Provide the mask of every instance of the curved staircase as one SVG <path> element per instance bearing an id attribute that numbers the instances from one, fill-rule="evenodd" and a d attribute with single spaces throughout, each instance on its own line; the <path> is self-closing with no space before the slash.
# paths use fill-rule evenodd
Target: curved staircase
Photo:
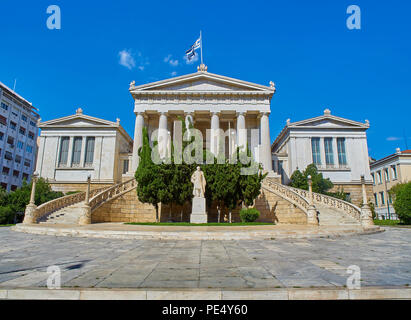
<path id="1" fill-rule="evenodd" d="M 361 209 L 353 204 L 339 199 L 316 193 L 312 193 L 312 201 L 308 191 L 283 185 L 270 178 L 266 178 L 262 185 L 262 194 L 266 194 L 267 204 L 270 208 L 277 206 L 276 199 L 281 199 L 299 210 L 304 223 L 306 217 L 308 217 L 310 208 L 314 205 L 316 210 L 320 226 L 361 226 L 360 218 L 361 214 Z M 37 223 L 46 224 L 77 224 L 84 211 L 86 192 L 81 192 L 56 199 L 43 204 L 36 209 L 35 215 Z M 88 204 L 92 213 L 105 204 L 129 192 L 138 186 L 134 178 L 133 178 L 124 182 L 109 187 L 91 190 Z M 274 195 L 273 197 L 267 196 L 267 193 Z"/>
<path id="2" fill-rule="evenodd" d="M 83 213 L 82 207 L 85 205 L 86 192 L 81 192 L 52 200 L 43 204 L 36 209 L 36 218 L 38 223 L 43 224 L 78 224 L 80 218 Z M 91 190 L 89 195 L 90 199 L 88 203 L 91 209 L 91 213 L 104 204 L 136 188 L 137 184 L 134 178 L 131 179 L 113 186 Z"/>
<path id="3" fill-rule="evenodd" d="M 312 203 L 317 211 L 317 215 L 320 226 L 336 226 L 340 225 L 361 226 L 361 209 L 358 207 L 348 202 L 336 198 L 312 192 Z M 287 201 L 292 203 L 307 215 L 310 204 L 309 193 L 307 190 L 299 189 L 283 185 L 270 178 L 266 178 L 263 183 L 262 186 L 265 192 L 271 192 Z"/>

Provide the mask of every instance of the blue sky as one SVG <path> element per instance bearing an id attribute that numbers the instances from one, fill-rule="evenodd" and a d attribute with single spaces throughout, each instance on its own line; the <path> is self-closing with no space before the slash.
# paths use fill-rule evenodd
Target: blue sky
<path id="1" fill-rule="evenodd" d="M 86 114 L 114 121 L 117 117 L 132 137 L 134 124 L 133 101 L 128 91 L 130 80 L 141 84 L 197 71 L 197 63 L 188 65 L 183 58 L 185 51 L 196 39 L 201 29 L 203 33 L 204 61 L 211 72 L 266 85 L 272 80 L 276 83 L 277 91 L 272 100 L 270 122 L 272 142 L 284 125 L 287 118 L 295 121 L 320 115 L 327 106 L 335 115 L 359 121 L 370 120 L 371 128 L 367 131 L 370 155 L 377 158 L 393 153 L 396 147 L 405 148 L 405 136 L 411 149 L 410 111 L 411 107 L 411 79 L 410 2 L 401 0 L 381 1 L 315 1 L 292 0 L 284 1 L 216 1 L 212 0 L 196 1 L 76 1 L 26 1 L 2 0 L 0 11 L 0 81 L 12 88 L 17 78 L 16 91 L 39 108 L 42 119 L 47 120 L 72 114 L 80 106 Z M 353 3 L 361 8 L 361 30 L 350 30 L 346 27 L 347 7 Z M 61 30 L 48 30 L 46 8 L 53 4 L 61 6 Z M 134 66 L 127 58 L 129 53 L 134 60 Z"/>

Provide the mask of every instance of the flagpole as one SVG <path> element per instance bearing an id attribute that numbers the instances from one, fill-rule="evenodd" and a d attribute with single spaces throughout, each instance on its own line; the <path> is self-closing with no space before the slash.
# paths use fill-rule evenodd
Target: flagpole
<path id="1" fill-rule="evenodd" d="M 203 49 L 202 40 L 202 33 L 200 29 L 200 42 L 201 56 L 201 64 L 203 64 L 203 60 L 202 47 Z"/>

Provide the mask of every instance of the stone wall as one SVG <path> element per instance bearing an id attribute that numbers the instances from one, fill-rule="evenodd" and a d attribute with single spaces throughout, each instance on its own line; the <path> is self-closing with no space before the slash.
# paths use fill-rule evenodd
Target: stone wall
<path id="1" fill-rule="evenodd" d="M 155 209 L 152 205 L 141 203 L 138 199 L 135 188 L 119 197 L 103 205 L 92 213 L 92 223 L 105 222 L 155 222 L 156 218 L 156 213 Z"/>
<path id="2" fill-rule="evenodd" d="M 336 192 L 341 190 L 342 188 L 345 193 L 350 193 L 351 201 L 354 205 L 359 206 L 361 206 L 363 198 L 362 195 L 362 185 L 360 184 L 345 184 L 341 185 L 336 184 L 335 183 L 333 188 L 328 191 L 331 192 Z M 366 187 L 366 191 L 368 200 L 374 203 L 373 191 L 373 187 L 371 184 L 367 184 Z"/>
<path id="3" fill-rule="evenodd" d="M 156 215 L 155 208 L 151 205 L 141 203 L 138 199 L 135 189 L 105 204 L 92 213 L 92 223 L 107 222 L 155 222 Z M 292 204 L 270 192 L 263 192 L 256 201 L 254 207 L 258 209 L 261 214 L 258 222 L 271 222 L 287 224 L 306 224 L 306 216 L 304 212 Z M 187 203 L 183 206 L 175 205 L 159 205 L 159 217 L 161 222 L 190 222 L 191 205 Z M 207 208 L 208 212 L 208 222 L 218 222 L 218 215 L 217 204 L 213 203 L 211 208 Z M 221 210 L 220 222 L 229 222 L 229 212 L 224 206 Z M 231 218 L 233 222 L 241 222 L 239 214 L 240 206 L 232 211 Z"/>
<path id="4" fill-rule="evenodd" d="M 277 224 L 307 224 L 306 214 L 300 209 L 291 203 L 276 195 L 274 193 L 268 192 L 264 190 L 256 200 L 255 207 L 261 212 L 260 218 L 256 221 L 263 222 L 274 222 Z"/>

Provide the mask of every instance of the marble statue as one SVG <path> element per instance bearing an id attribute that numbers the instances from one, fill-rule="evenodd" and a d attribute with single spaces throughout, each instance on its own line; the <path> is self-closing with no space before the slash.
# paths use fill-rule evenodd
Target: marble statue
<path id="1" fill-rule="evenodd" d="M 192 182 L 194 186 L 193 189 L 193 193 L 194 197 L 204 198 L 206 184 L 206 180 L 204 176 L 204 174 L 201 170 L 199 166 L 198 165 L 196 170 L 193 174 L 191 178 L 191 182 Z"/>

